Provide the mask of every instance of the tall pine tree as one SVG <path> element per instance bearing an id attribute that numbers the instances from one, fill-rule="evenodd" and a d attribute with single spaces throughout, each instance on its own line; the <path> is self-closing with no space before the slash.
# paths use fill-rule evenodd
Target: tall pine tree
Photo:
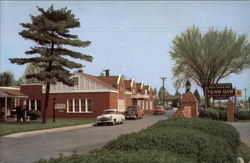
<path id="1" fill-rule="evenodd" d="M 30 58 L 14 58 L 10 59 L 11 63 L 15 63 L 21 65 L 28 63 L 30 63 L 42 69 L 42 71 L 35 73 L 27 75 L 26 78 L 35 78 L 40 81 L 44 82 L 46 85 L 46 89 L 44 105 L 43 112 L 43 123 L 46 123 L 46 111 L 48 106 L 49 100 L 50 84 L 54 84 L 57 82 L 61 82 L 72 87 L 73 83 L 69 69 L 80 68 L 84 66 L 82 64 L 73 62 L 68 60 L 68 56 L 72 58 L 79 59 L 91 62 L 94 57 L 81 53 L 66 48 L 70 46 L 77 47 L 86 47 L 90 45 L 91 41 L 83 41 L 79 40 L 77 35 L 70 34 L 70 29 L 80 27 L 79 19 L 76 19 L 74 14 L 69 10 L 65 7 L 57 10 L 50 6 L 46 12 L 43 8 L 37 7 L 40 14 L 36 16 L 31 16 L 31 23 L 20 23 L 25 29 L 18 33 L 24 38 L 32 40 L 38 44 L 32 47 L 29 51 L 25 51 L 26 55 L 35 55 Z"/>

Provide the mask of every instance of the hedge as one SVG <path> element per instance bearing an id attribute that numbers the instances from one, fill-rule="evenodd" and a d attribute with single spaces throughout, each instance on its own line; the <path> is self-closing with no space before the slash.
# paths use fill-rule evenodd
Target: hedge
<path id="1" fill-rule="evenodd" d="M 178 163 L 182 162 L 189 163 L 195 163 L 195 161 L 191 160 L 190 159 L 178 156 L 178 155 L 167 152 L 161 151 L 150 151 L 146 150 L 132 151 L 116 151 L 112 152 L 105 150 L 96 150 L 86 155 L 74 154 L 70 155 L 72 156 L 62 156 L 62 155 L 58 158 L 52 158 L 48 160 L 43 159 L 36 162 L 37 163 L 125 163 L 123 162 L 130 163 Z"/>
<path id="2" fill-rule="evenodd" d="M 222 137 L 225 139 L 230 146 L 233 152 L 237 153 L 240 145 L 240 138 L 239 134 L 236 129 L 229 124 L 221 123 L 223 122 L 213 120 L 198 118 L 189 118 L 191 119 L 183 118 L 172 118 L 165 121 L 161 121 L 150 127 L 151 128 L 164 128 L 168 131 L 168 127 L 175 127 L 189 129 L 193 129 L 205 132 L 215 136 Z"/>
<path id="3" fill-rule="evenodd" d="M 135 163 L 154 162 L 158 163 L 169 162 L 190 162 L 223 163 L 225 162 L 230 163 L 236 162 L 237 155 L 239 151 L 240 140 L 238 132 L 231 125 L 225 124 L 219 121 L 198 118 L 194 119 L 182 118 L 172 118 L 167 120 L 161 121 L 150 127 L 139 132 L 123 135 L 111 141 L 99 150 L 95 150 L 85 155 L 80 155 L 74 154 L 70 156 L 61 156 L 58 158 L 52 158 L 48 160 L 41 160 L 36 163 L 69 163 L 87 162 L 100 163 L 126 162 L 130 163 L 135 162 Z"/>
<path id="4" fill-rule="evenodd" d="M 237 111 L 239 112 L 235 112 L 237 113 L 235 114 L 237 119 L 240 120 L 250 120 L 250 111 Z"/>
<path id="5" fill-rule="evenodd" d="M 209 163 L 216 162 L 220 163 L 224 162 L 233 163 L 236 159 L 236 155 L 231 149 L 229 145 L 225 139 L 221 137 L 214 136 L 208 133 L 202 132 L 197 130 L 193 130 L 182 128 L 169 127 L 167 130 L 162 130 L 162 128 L 156 128 L 142 131 L 138 133 L 134 133 L 127 135 L 122 136 L 112 141 L 103 147 L 103 148 L 112 152 L 117 150 L 124 151 L 136 151 L 141 149 L 154 151 L 155 150 L 160 150 L 178 154 L 178 155 L 192 159 L 198 162 L 205 162 Z"/>

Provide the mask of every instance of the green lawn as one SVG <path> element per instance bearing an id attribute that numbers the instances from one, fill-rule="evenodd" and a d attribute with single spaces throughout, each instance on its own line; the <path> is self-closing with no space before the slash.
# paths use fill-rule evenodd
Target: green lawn
<path id="1" fill-rule="evenodd" d="M 94 123 L 95 121 L 95 119 L 85 118 L 77 118 L 73 119 L 56 119 L 56 121 L 54 124 L 52 119 L 48 119 L 47 123 L 45 124 L 42 123 L 42 119 L 32 120 L 28 122 L 18 122 L 20 123 L 14 122 L 0 122 L 0 136 L 7 135 L 12 133 L 16 133 L 20 132 L 29 131 L 39 130 L 53 128 L 57 128 L 67 126 L 71 126 L 85 124 Z"/>

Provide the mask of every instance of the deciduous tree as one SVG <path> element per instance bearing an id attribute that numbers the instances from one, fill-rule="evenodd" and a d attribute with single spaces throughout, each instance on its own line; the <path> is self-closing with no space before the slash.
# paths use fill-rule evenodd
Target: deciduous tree
<path id="1" fill-rule="evenodd" d="M 5 71 L 7 72 L 0 73 L 0 86 L 14 86 L 16 81 L 15 81 L 13 73 L 10 71 Z"/>
<path id="2" fill-rule="evenodd" d="M 227 28 L 221 31 L 211 28 L 206 33 L 202 33 L 197 27 L 193 26 L 186 31 L 177 36 L 173 41 L 173 45 L 170 52 L 171 58 L 175 61 L 175 65 L 173 68 L 173 73 L 175 80 L 175 85 L 177 88 L 181 85 L 185 83 L 187 79 L 190 79 L 198 84 L 203 90 L 204 95 L 206 95 L 206 87 L 212 84 L 216 84 L 222 79 L 228 76 L 233 73 L 239 73 L 250 66 L 250 45 L 247 40 L 247 36 L 244 34 L 238 34 L 232 30 Z"/>
<path id="3" fill-rule="evenodd" d="M 34 78 L 38 80 L 43 82 L 46 86 L 45 100 L 44 104 L 43 113 L 43 123 L 46 123 L 46 112 L 48 105 L 49 100 L 50 84 L 54 84 L 58 81 L 70 86 L 74 84 L 71 78 L 72 75 L 69 69 L 80 68 L 83 66 L 81 63 L 77 63 L 69 60 L 69 57 L 76 59 L 80 59 L 86 61 L 92 61 L 92 56 L 78 52 L 68 48 L 71 47 L 79 47 L 83 48 L 89 46 L 91 42 L 89 41 L 81 41 L 77 35 L 70 34 L 70 29 L 80 27 L 80 22 L 71 11 L 66 8 L 59 9 L 55 9 L 51 6 L 46 10 L 42 9 L 44 8 L 37 7 L 40 14 L 36 16 L 31 16 L 31 23 L 21 23 L 22 27 L 26 28 L 19 33 L 23 38 L 28 39 L 33 41 L 38 45 L 31 47 L 31 49 L 25 52 L 28 55 L 34 57 L 24 58 L 14 58 L 10 59 L 11 63 L 15 63 L 21 65 L 28 63 L 30 63 L 39 68 L 43 71 L 33 72 L 25 77 L 28 78 Z"/>

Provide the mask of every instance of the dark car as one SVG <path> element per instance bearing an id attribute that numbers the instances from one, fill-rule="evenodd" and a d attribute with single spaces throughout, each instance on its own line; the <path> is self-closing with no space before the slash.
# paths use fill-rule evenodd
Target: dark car
<path id="1" fill-rule="evenodd" d="M 125 115 L 125 118 L 128 119 L 138 119 L 143 117 L 144 113 L 142 109 L 138 106 L 136 105 L 132 105 L 134 106 L 129 106 L 127 110 L 124 115 Z"/>

